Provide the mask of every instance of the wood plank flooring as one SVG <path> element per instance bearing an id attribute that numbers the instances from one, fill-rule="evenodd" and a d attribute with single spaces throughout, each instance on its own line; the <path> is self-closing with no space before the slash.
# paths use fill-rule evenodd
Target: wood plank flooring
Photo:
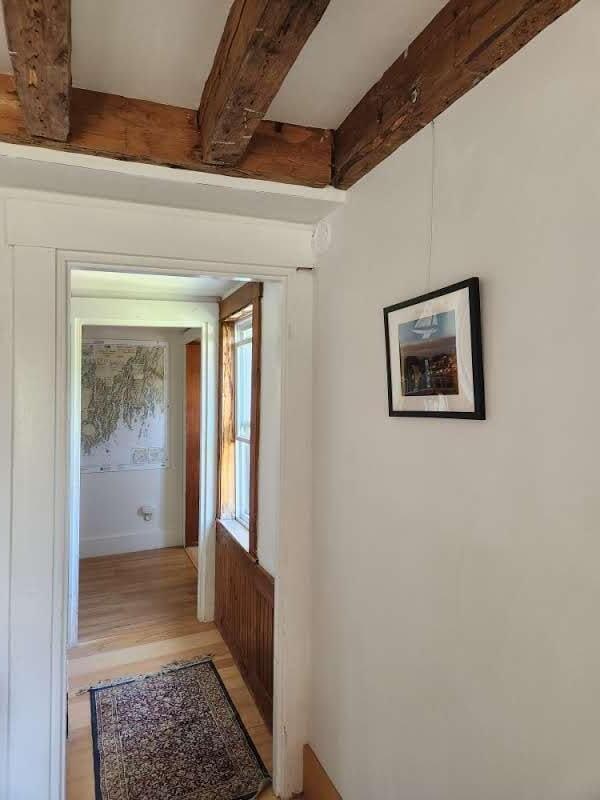
<path id="1" fill-rule="evenodd" d="M 197 573 L 182 547 L 82 560 L 80 568 L 79 644 L 69 652 L 69 740 L 67 746 L 67 800 L 95 800 L 89 703 L 89 694 L 77 695 L 78 690 L 103 680 L 154 671 L 171 662 L 211 655 L 244 723 L 268 769 L 272 771 L 272 739 L 223 639 L 213 624 L 200 624 L 196 618 L 196 593 Z M 267 800 L 276 796 L 268 789 L 262 797 Z"/>
<path id="2" fill-rule="evenodd" d="M 198 546 L 189 546 L 184 549 L 192 562 L 195 568 L 198 569 Z"/>

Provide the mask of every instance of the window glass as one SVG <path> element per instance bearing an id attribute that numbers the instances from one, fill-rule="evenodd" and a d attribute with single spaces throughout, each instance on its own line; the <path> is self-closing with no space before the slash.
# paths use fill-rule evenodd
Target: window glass
<path id="1" fill-rule="evenodd" d="M 247 527 L 249 526 L 250 517 L 249 500 L 250 455 L 250 444 L 241 440 L 236 440 L 235 449 L 236 489 L 236 519 L 242 524 Z"/>
<path id="2" fill-rule="evenodd" d="M 251 390 L 252 346 L 252 342 L 246 342 L 236 345 L 235 406 L 235 427 L 236 438 L 250 439 Z"/>
<path id="3" fill-rule="evenodd" d="M 245 526 L 249 525 L 250 444 L 251 424 L 252 364 L 252 317 L 246 317 L 235 323 L 234 347 L 235 351 L 235 491 L 236 519 Z"/>

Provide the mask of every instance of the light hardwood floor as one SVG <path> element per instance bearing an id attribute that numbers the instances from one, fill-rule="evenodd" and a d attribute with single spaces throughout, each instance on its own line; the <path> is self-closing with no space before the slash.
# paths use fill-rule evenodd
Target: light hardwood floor
<path id="1" fill-rule="evenodd" d="M 195 568 L 198 569 L 198 546 L 189 546 L 184 549 L 192 562 Z"/>
<path id="2" fill-rule="evenodd" d="M 78 690 L 103 680 L 155 671 L 165 664 L 210 654 L 267 768 L 272 771 L 272 739 L 222 637 L 213 624 L 200 624 L 195 617 L 197 573 L 182 547 L 82 560 L 80 575 L 79 644 L 69 652 L 69 738 L 67 746 L 67 800 L 95 800 L 89 701 L 89 694 L 77 695 Z M 276 796 L 268 789 L 262 797 L 267 800 Z"/>

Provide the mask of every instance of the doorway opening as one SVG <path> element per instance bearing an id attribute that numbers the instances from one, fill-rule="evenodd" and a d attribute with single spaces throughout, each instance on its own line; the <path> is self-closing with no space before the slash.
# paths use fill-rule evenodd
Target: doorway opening
<path id="1" fill-rule="evenodd" d="M 217 494 L 222 370 L 221 313 L 237 292 L 247 292 L 248 280 L 88 269 L 83 266 L 70 272 L 70 491 L 71 545 L 69 559 L 69 736 L 67 746 L 67 800 L 92 800 L 103 782 L 127 780 L 141 773 L 151 782 L 158 767 L 172 761 L 172 745 L 157 737 L 157 719 L 150 714 L 141 727 L 122 716 L 119 729 L 105 726 L 102 702 L 114 709 L 126 707 L 122 686 L 145 687 L 144 681 L 175 680 L 174 661 L 186 669 L 201 669 L 210 660 L 264 774 L 272 772 L 274 575 L 278 514 L 279 449 L 281 360 L 280 339 L 282 312 L 281 293 L 275 280 L 266 288 L 263 312 L 268 336 L 257 354 L 269 396 L 264 403 L 267 414 L 262 425 L 254 423 L 255 451 L 260 437 L 265 460 L 255 462 L 256 496 L 264 483 L 264 537 L 258 530 L 258 548 L 252 554 L 218 522 Z M 165 791 L 202 788 L 203 775 L 220 761 L 216 735 L 202 748 L 199 737 L 176 750 L 191 783 L 181 787 L 175 770 L 168 767 Z M 261 673 L 248 656 L 253 620 L 240 614 L 239 602 L 255 607 L 252 592 L 261 599 Z M 136 744 L 121 754 L 117 778 L 102 752 L 117 730 L 121 741 Z M 195 698 L 189 694 L 179 711 L 189 713 Z M 173 711 L 170 730 L 182 722 Z M 147 696 L 130 701 L 138 708 Z M 172 697 L 182 697 L 179 685 Z M 251 413 L 260 414 L 256 401 Z"/>

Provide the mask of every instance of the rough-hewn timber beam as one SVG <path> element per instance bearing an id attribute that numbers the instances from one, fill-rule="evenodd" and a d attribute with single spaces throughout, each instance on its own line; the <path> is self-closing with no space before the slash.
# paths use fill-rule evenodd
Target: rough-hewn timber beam
<path id="1" fill-rule="evenodd" d="M 243 160 L 235 168 L 224 168 L 203 164 L 199 158 L 195 111 L 80 89 L 72 89 L 71 112 L 71 135 L 66 143 L 32 137 L 28 132 L 12 76 L 0 75 L 0 140 L 17 144 L 34 145 L 79 153 L 227 175 L 318 187 L 331 184 L 332 135 L 330 131 L 271 122 L 262 122 Z"/>
<path id="2" fill-rule="evenodd" d="M 205 86 L 198 115 L 202 156 L 205 162 L 218 165 L 236 165 L 243 156 L 256 130 L 294 62 L 328 6 L 329 0 L 234 0 L 211 72 Z"/>
<path id="3" fill-rule="evenodd" d="M 71 62 L 71 27 L 70 0 L 2 0 L 7 37 L 16 83 L 27 131 L 31 135 L 62 141 L 68 138 L 70 123 Z"/>
<path id="4" fill-rule="evenodd" d="M 475 85 L 514 54 L 551 23 L 575 5 L 579 0 L 451 0 L 356 106 L 336 132 L 334 148 L 334 184 L 345 189 L 351 186 Z"/>

